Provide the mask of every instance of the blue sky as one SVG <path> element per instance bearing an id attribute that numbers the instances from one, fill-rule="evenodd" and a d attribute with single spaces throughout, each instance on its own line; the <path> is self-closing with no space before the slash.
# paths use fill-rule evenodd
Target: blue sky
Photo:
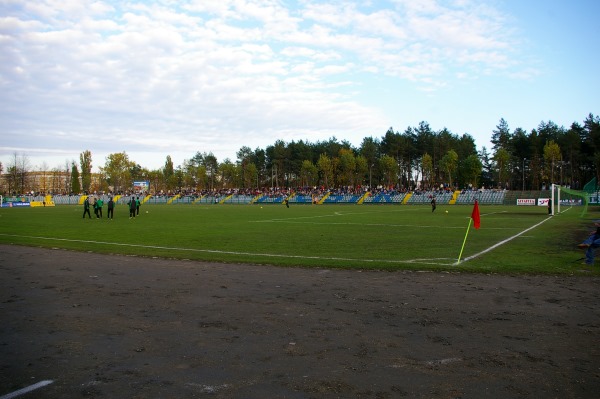
<path id="1" fill-rule="evenodd" d="M 364 137 L 382 137 L 390 126 L 401 132 L 425 120 L 436 131 L 445 127 L 455 134 L 469 133 L 479 147 L 488 146 L 492 132 L 502 117 L 513 131 L 517 127 L 530 131 L 546 120 L 568 128 L 574 122 L 582 123 L 589 113 L 600 114 L 599 29 L 600 1 L 590 0 L 456 0 L 320 1 L 238 0 L 136 1 L 50 0 L 24 1 L 0 0 L 0 162 L 8 166 L 15 153 L 26 156 L 33 170 L 62 168 L 86 150 L 91 150 L 94 169 L 105 164 L 107 154 L 125 151 L 131 160 L 151 170 L 162 167 L 168 154 L 177 166 L 199 152 L 212 152 L 220 162 L 227 158 L 236 161 L 236 152 L 243 146 L 263 149 L 277 140 L 318 142 L 333 137 L 359 146 Z"/>

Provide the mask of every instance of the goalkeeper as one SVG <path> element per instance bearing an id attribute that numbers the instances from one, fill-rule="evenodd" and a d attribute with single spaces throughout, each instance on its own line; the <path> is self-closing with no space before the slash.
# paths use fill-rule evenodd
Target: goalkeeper
<path id="1" fill-rule="evenodd" d="M 596 227 L 596 231 L 591 233 L 589 237 L 584 241 L 577 246 L 580 248 L 587 248 L 585 255 L 585 264 L 590 265 L 594 264 L 595 249 L 600 247 L 600 220 L 593 223 Z"/>

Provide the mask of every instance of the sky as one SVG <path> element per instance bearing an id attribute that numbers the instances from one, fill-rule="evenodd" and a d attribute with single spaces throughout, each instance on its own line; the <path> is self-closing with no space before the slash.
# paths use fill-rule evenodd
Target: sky
<path id="1" fill-rule="evenodd" d="M 0 0 L 0 163 L 10 165 L 16 156 L 25 157 L 33 170 L 63 169 L 88 149 L 92 154 L 93 172 L 105 165 L 108 154 L 126 152 L 130 160 L 150 170 L 162 168 L 169 155 L 176 167 L 197 153 L 213 153 L 219 162 L 237 160 L 237 152 L 243 147 L 266 149 L 278 140 L 316 143 L 334 138 L 359 147 L 365 137 L 381 138 L 390 127 L 401 133 L 425 120 L 435 132 L 445 128 L 457 135 L 471 134 L 479 150 L 490 145 L 491 134 L 503 117 L 512 131 L 519 127 L 529 132 L 543 122 L 551 121 L 567 128 L 574 122 L 582 123 L 589 114 L 600 114 L 600 23 L 600 0 L 401 0 L 373 1 L 303 0 L 130 0 L 110 1 L 78 0 Z"/>

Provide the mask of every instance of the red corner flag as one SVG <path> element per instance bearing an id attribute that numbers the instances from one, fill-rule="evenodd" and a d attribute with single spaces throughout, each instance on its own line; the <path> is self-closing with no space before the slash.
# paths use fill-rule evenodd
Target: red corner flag
<path id="1" fill-rule="evenodd" d="M 475 202 L 474 207 L 472 212 L 471 217 L 473 220 L 475 229 L 479 229 L 480 227 L 480 215 L 479 211 L 478 202 L 476 199 Z"/>

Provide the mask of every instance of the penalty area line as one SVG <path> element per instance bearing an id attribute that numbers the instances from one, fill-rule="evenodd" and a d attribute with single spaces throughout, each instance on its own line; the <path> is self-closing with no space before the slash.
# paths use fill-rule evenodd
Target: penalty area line
<path id="1" fill-rule="evenodd" d="M 101 245 L 111 245 L 125 247 L 155 249 L 188 252 L 208 253 L 230 255 L 240 255 L 256 257 L 266 257 L 296 259 L 346 261 L 370 263 L 405 264 L 423 263 L 450 266 L 454 263 L 447 263 L 431 262 L 442 258 L 424 259 L 409 259 L 405 260 L 389 259 L 367 259 L 336 257 L 277 254 L 261 253 L 255 253 L 236 251 L 228 251 L 204 249 L 157 246 L 137 244 L 130 244 L 124 243 L 61 238 L 52 237 L 32 236 L 0 233 L 0 236 L 35 239 L 51 241 L 74 242 Z"/>

